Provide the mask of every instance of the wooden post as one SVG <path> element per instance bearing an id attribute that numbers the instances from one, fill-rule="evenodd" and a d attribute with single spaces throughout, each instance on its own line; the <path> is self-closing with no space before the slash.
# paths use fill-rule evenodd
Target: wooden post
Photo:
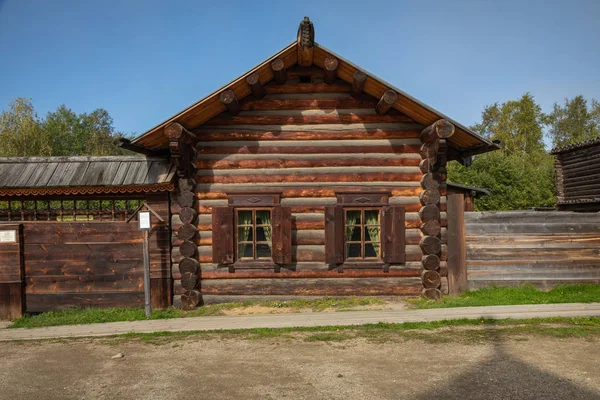
<path id="1" fill-rule="evenodd" d="M 464 197 L 462 193 L 447 194 L 448 235 L 447 233 L 448 257 L 447 263 L 448 271 L 449 294 L 458 294 L 468 289 L 467 276 L 465 231 L 464 214 Z"/>
<path id="2" fill-rule="evenodd" d="M 143 228 L 143 253 L 144 275 L 144 288 L 145 310 L 145 314 L 148 319 L 151 315 L 151 300 L 150 291 L 151 293 L 150 284 L 150 266 L 149 253 L 148 230 Z"/>
<path id="3" fill-rule="evenodd" d="M 0 228 L 0 318 L 5 319 L 12 319 L 22 317 L 25 310 L 24 274 L 23 263 L 22 225 L 2 225 Z"/>

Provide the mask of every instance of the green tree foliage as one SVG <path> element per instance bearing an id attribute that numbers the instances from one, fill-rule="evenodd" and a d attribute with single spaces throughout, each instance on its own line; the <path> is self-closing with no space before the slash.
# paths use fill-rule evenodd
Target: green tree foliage
<path id="1" fill-rule="evenodd" d="M 124 137 L 123 133 L 116 130 L 113 125 L 113 120 L 107 110 L 97 109 L 89 113 L 78 114 L 63 105 L 39 119 L 30 100 L 19 98 L 11 103 L 8 110 L 0 113 L 0 156 L 64 156 L 93 155 L 97 156 L 131 154 L 130 152 L 119 147 L 119 139 Z"/>
<path id="2" fill-rule="evenodd" d="M 553 111 L 547 116 L 547 122 L 549 126 L 548 135 L 551 139 L 554 147 L 570 144 L 577 143 L 596 138 L 600 136 L 600 102 L 592 98 L 590 108 L 587 101 L 583 96 L 579 95 L 570 100 L 566 98 L 563 107 L 556 102 L 553 107 Z"/>
<path id="3" fill-rule="evenodd" d="M 518 100 L 486 107 L 482 114 L 482 122 L 473 127 L 475 131 L 492 140 L 501 140 L 504 149 L 476 156 L 471 167 L 464 167 L 454 161 L 448 164 L 448 173 L 450 181 L 478 187 L 484 187 L 491 190 L 491 194 L 475 201 L 476 210 L 515 210 L 555 205 L 553 157 L 544 150 L 543 133 L 546 117 L 531 95 L 527 93 Z"/>

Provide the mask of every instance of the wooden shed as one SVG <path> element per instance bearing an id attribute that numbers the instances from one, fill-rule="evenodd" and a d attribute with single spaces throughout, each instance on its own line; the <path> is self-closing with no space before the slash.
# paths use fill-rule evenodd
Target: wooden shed
<path id="1" fill-rule="evenodd" d="M 596 212 L 600 211 L 600 137 L 586 142 L 558 147 L 552 150 L 551 154 L 555 155 L 555 174 L 557 198 L 557 209 L 563 211 L 573 211 Z"/>
<path id="2" fill-rule="evenodd" d="M 122 307 L 143 305 L 142 234 L 136 224 L 126 222 L 141 204 L 146 203 L 168 223 L 160 224 L 156 220 L 149 237 L 152 303 L 156 307 L 169 306 L 171 299 L 171 280 L 169 218 L 169 193 L 173 188 L 174 168 L 164 159 L 140 157 L 56 157 L 42 158 L 31 157 L 27 158 L 0 158 L 0 317 L 18 317 L 25 311 L 35 312 L 85 306 Z"/>
<path id="3" fill-rule="evenodd" d="M 126 144 L 128 148 L 150 152 L 168 149 L 179 176 L 172 206 L 174 302 L 187 306 L 238 299 L 333 295 L 425 295 L 438 298 L 447 287 L 446 204 L 446 162 L 450 160 L 467 161 L 473 155 L 497 149 L 497 145 L 315 42 L 313 24 L 306 18 L 299 26 L 297 40 L 250 71 Z"/>

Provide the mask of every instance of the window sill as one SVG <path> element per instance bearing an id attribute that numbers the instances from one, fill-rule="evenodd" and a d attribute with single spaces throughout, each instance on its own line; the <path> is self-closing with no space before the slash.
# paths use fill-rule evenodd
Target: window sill
<path id="1" fill-rule="evenodd" d="M 280 267 L 276 264 L 271 260 L 249 261 L 239 260 L 232 264 L 232 269 L 275 269 Z"/>
<path id="2" fill-rule="evenodd" d="M 383 269 L 387 266 L 384 262 L 379 260 L 380 261 L 346 261 L 340 266 L 344 269 Z"/>

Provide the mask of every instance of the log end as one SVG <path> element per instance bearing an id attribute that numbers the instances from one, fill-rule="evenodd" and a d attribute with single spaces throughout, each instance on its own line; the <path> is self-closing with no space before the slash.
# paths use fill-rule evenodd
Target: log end
<path id="1" fill-rule="evenodd" d="M 442 120 L 438 120 L 435 124 L 435 129 L 437 133 L 438 137 L 443 139 L 451 137 L 454 133 L 455 132 L 455 128 L 453 124 L 447 120 L 445 119 L 440 119 Z"/>
<path id="2" fill-rule="evenodd" d="M 176 140 L 180 138 L 183 134 L 184 129 L 182 125 L 176 122 L 174 122 L 167 125 L 164 129 L 164 134 L 171 140 Z"/>

